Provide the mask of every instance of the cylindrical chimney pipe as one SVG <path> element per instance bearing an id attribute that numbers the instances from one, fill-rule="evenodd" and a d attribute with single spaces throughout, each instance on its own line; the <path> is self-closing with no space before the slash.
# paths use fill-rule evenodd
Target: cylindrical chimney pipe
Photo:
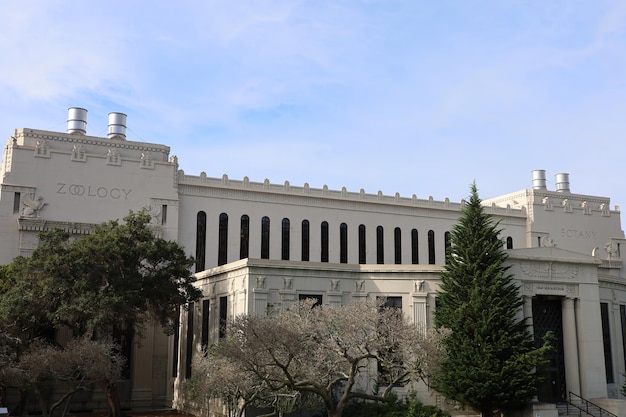
<path id="1" fill-rule="evenodd" d="M 118 137 L 122 139 L 126 139 L 126 123 L 127 115 L 123 113 L 111 112 L 108 116 L 108 138 Z"/>
<path id="2" fill-rule="evenodd" d="M 72 134 L 86 135 L 87 115 L 87 110 L 82 108 L 74 107 L 70 107 L 68 110 L 68 118 L 67 133 Z"/>
<path id="3" fill-rule="evenodd" d="M 565 193 L 569 193 L 570 191 L 569 174 L 567 173 L 560 173 L 555 175 L 556 187 L 556 191 L 558 192 Z"/>
<path id="4" fill-rule="evenodd" d="M 532 173 L 532 179 L 533 189 L 536 190 L 546 190 L 546 177 L 545 170 L 533 170 Z"/>

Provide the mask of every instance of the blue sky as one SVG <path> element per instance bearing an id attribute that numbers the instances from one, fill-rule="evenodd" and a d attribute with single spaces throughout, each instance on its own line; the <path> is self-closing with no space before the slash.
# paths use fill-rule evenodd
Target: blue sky
<path id="1" fill-rule="evenodd" d="M 65 132 L 68 106 L 88 108 L 88 135 L 106 136 L 107 114 L 115 110 L 128 114 L 128 139 L 168 144 L 186 174 L 228 177 L 300 185 L 365 191 L 458 201 L 468 195 L 470 183 L 475 180 L 483 199 L 531 187 L 531 170 L 545 168 L 550 190 L 555 188 L 554 174 L 569 172 L 572 192 L 611 197 L 612 205 L 626 205 L 626 3 L 622 0 L 436 0 L 285 0 L 175 1 L 138 0 L 88 1 L 4 0 L 0 9 L 0 128 L 7 139 L 19 126 Z"/>

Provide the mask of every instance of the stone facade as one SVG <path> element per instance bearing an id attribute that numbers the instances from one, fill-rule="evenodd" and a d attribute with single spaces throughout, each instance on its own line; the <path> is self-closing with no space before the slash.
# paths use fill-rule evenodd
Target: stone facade
<path id="1" fill-rule="evenodd" d="M 200 352 L 203 344 L 219 341 L 220 321 L 241 314 L 266 314 L 308 296 L 318 296 L 325 305 L 340 305 L 361 298 L 383 295 L 397 298 L 405 314 L 417 323 L 432 324 L 439 273 L 443 267 L 447 233 L 459 217 L 463 202 L 436 201 L 431 197 L 403 196 L 299 186 L 209 176 L 184 174 L 168 146 L 125 140 L 123 134 L 105 138 L 86 135 L 84 131 L 55 132 L 18 128 L 7 141 L 0 169 L 0 261 L 7 264 L 15 255 L 28 255 L 37 245 L 37 231 L 60 227 L 77 235 L 88 233 L 94 224 L 123 217 L 130 210 L 146 209 L 152 214 L 154 228 L 163 238 L 179 241 L 196 260 L 197 285 L 203 289 L 203 298 L 182 315 L 179 338 L 167 338 L 156 327 L 134 351 L 128 405 L 146 407 L 181 405 L 183 401 L 178 388 L 191 371 L 191 355 Z M 588 399 L 618 399 L 626 370 L 626 287 L 621 254 L 626 248 L 618 207 L 610 208 L 610 198 L 571 193 L 568 180 L 556 190 L 547 190 L 540 171 L 533 171 L 533 187 L 484 201 L 487 210 L 501 224 L 503 243 L 509 250 L 511 267 L 525 300 L 523 315 L 530 318 L 534 328 L 558 330 L 563 347 L 550 374 L 550 384 L 542 389 L 541 400 L 556 401 L 571 391 Z M 423 400 L 445 406 L 445 399 L 421 387 Z"/>

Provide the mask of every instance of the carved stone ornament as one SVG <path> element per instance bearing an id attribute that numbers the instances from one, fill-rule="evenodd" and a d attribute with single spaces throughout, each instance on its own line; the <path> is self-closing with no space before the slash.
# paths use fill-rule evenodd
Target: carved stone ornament
<path id="1" fill-rule="evenodd" d="M 152 224 L 159 224 L 160 222 L 161 209 L 162 208 L 157 205 L 148 205 L 146 208 L 147 213 L 150 215 Z"/>
<path id="2" fill-rule="evenodd" d="M 37 140 L 35 150 L 35 155 L 36 157 L 40 157 L 49 158 L 50 157 L 48 141 L 44 140 Z"/>
<path id="3" fill-rule="evenodd" d="M 605 250 L 607 254 L 607 259 L 610 260 L 617 259 L 619 258 L 617 249 L 616 245 L 613 244 L 613 242 L 607 242 L 605 245 Z"/>
<path id="4" fill-rule="evenodd" d="M 154 169 L 154 161 L 151 153 L 149 152 L 143 152 L 141 155 L 141 165 L 140 163 L 141 168 L 146 169 Z"/>
<path id="5" fill-rule="evenodd" d="M 74 144 L 73 147 L 71 155 L 71 160 L 73 161 L 86 162 L 86 152 L 85 147 L 81 144 Z"/>
<path id="6" fill-rule="evenodd" d="M 293 278 L 289 277 L 285 277 L 283 278 L 284 284 L 284 289 L 289 290 L 293 289 Z"/>
<path id="7" fill-rule="evenodd" d="M 107 153 L 107 164 L 110 165 L 114 165 L 118 166 L 121 165 L 121 159 L 120 155 L 119 150 L 118 150 L 114 148 L 110 148 Z"/>
<path id="8" fill-rule="evenodd" d="M 43 197 L 32 194 L 31 196 L 25 196 L 22 202 L 22 209 L 21 216 L 25 217 L 36 218 L 40 217 L 40 212 L 47 203 L 43 201 Z"/>
<path id="9" fill-rule="evenodd" d="M 551 279 L 563 279 L 572 280 L 578 276 L 579 270 L 578 265 L 575 265 L 563 263 L 556 263 L 548 262 L 550 263 L 536 262 L 520 262 L 520 268 L 525 276 L 534 278 Z"/>

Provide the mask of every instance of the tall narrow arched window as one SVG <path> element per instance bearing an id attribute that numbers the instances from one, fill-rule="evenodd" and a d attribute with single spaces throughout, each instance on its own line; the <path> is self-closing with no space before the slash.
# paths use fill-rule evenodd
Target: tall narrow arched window
<path id="1" fill-rule="evenodd" d="M 193 353 L 194 319 L 194 302 L 190 302 L 188 306 L 187 317 L 186 345 L 185 366 L 185 378 L 187 379 L 191 378 L 192 374 L 192 359 Z"/>
<path id="2" fill-rule="evenodd" d="M 402 258 L 401 237 L 401 230 L 398 226 L 394 230 L 394 260 L 395 264 L 401 264 L 402 262 Z"/>
<path id="3" fill-rule="evenodd" d="M 513 249 L 513 240 L 510 236 L 506 238 L 506 249 Z"/>
<path id="4" fill-rule="evenodd" d="M 346 223 L 341 223 L 340 228 L 340 263 L 348 263 L 348 227 Z"/>
<path id="5" fill-rule="evenodd" d="M 435 235 L 433 230 L 429 230 L 428 233 L 428 254 L 429 264 L 435 264 Z"/>
<path id="6" fill-rule="evenodd" d="M 269 259 L 270 255 L 270 220 L 268 216 L 263 216 L 261 223 L 261 259 Z"/>
<path id="7" fill-rule="evenodd" d="M 447 231 L 444 233 L 444 237 L 445 255 L 445 261 L 447 264 L 447 259 L 451 245 L 450 237 L 450 233 L 451 232 Z"/>
<path id="8" fill-rule="evenodd" d="M 323 221 L 321 224 L 321 262 L 329 262 L 329 226 L 327 221 Z"/>
<path id="9" fill-rule="evenodd" d="M 282 222 L 281 243 L 281 260 L 290 260 L 290 220 L 287 218 L 283 218 Z"/>
<path id="10" fill-rule="evenodd" d="M 196 247 L 196 257 L 195 272 L 199 272 L 205 270 L 206 250 L 206 214 L 203 210 L 197 213 Z"/>
<path id="11" fill-rule="evenodd" d="M 418 233 L 417 229 L 412 229 L 411 232 L 411 250 L 412 264 L 419 264 L 419 260 L 418 241 Z"/>
<path id="12" fill-rule="evenodd" d="M 218 242 L 218 265 L 222 265 L 227 263 L 228 227 L 228 215 L 225 213 L 221 213 L 219 216 Z"/>
<path id="13" fill-rule="evenodd" d="M 303 220 L 301 225 L 302 229 L 301 238 L 302 239 L 301 246 L 301 261 L 310 261 L 310 225 L 308 220 Z"/>
<path id="14" fill-rule="evenodd" d="M 365 264 L 366 262 L 366 226 L 362 224 L 360 226 L 359 224 L 358 235 L 359 258 L 359 264 Z"/>
<path id="15" fill-rule="evenodd" d="M 249 215 L 241 215 L 240 234 L 240 259 L 249 258 Z"/>
<path id="16" fill-rule="evenodd" d="M 376 234 L 377 254 L 377 264 L 384 264 L 384 231 L 383 226 L 378 225 L 376 230 Z"/>

